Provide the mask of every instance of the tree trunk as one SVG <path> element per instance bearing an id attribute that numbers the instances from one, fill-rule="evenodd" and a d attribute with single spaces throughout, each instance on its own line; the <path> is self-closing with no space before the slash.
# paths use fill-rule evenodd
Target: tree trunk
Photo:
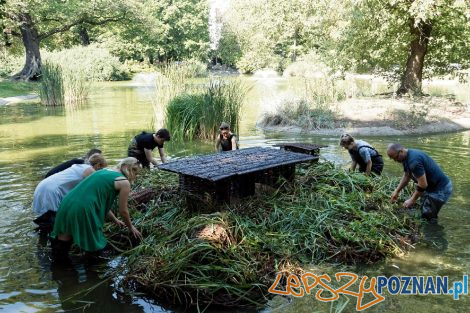
<path id="1" fill-rule="evenodd" d="M 19 16 L 21 24 L 20 25 L 20 30 L 25 50 L 26 57 L 24 66 L 22 70 L 18 73 L 12 76 L 14 79 L 27 81 L 32 80 L 36 80 L 40 74 L 41 58 L 39 46 L 40 40 L 38 33 L 32 21 L 31 16 L 27 13 L 21 13 Z"/>
<path id="2" fill-rule="evenodd" d="M 90 40 L 89 35 L 85 26 L 82 24 L 83 25 L 79 25 L 78 30 L 81 42 L 83 46 L 87 46 L 90 45 Z"/>
<path id="3" fill-rule="evenodd" d="M 421 22 L 416 26 L 413 19 L 410 22 L 410 30 L 413 38 L 410 44 L 410 49 L 406 65 L 406 69 L 401 81 L 401 85 L 396 93 L 401 94 L 410 93 L 421 94 L 422 77 L 425 54 L 426 56 L 430 35 L 432 30 L 432 26 L 430 22 Z"/>

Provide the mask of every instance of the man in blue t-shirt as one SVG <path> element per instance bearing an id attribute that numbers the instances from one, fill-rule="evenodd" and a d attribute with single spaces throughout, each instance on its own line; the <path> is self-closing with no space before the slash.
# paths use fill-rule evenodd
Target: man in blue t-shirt
<path id="1" fill-rule="evenodd" d="M 391 196 L 391 202 L 396 201 L 401 190 L 408 184 L 411 178 L 417 184 L 416 189 L 412 196 L 404 202 L 403 207 L 408 208 L 414 205 L 418 198 L 422 197 L 422 205 L 421 207 L 422 217 L 433 222 L 437 221 L 438 214 L 441 208 L 448 200 L 452 193 L 452 184 L 449 178 L 443 172 L 434 160 L 424 152 L 416 149 L 407 149 L 397 143 L 393 143 L 388 146 L 387 155 L 392 159 L 403 164 L 404 174 L 399 184 Z"/>

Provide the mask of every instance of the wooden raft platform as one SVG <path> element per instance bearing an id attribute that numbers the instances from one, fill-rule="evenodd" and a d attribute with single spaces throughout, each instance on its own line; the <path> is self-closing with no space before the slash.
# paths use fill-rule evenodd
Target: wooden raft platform
<path id="1" fill-rule="evenodd" d="M 281 176 L 289 181 L 295 177 L 295 164 L 314 160 L 316 156 L 269 148 L 256 147 L 250 148 L 185 158 L 172 162 L 159 165 L 160 169 L 180 174 L 179 175 L 180 190 L 186 193 L 188 204 L 194 208 L 196 206 L 200 212 L 201 206 L 211 207 L 215 207 L 222 203 L 230 203 L 235 198 L 240 198 L 255 194 L 255 183 L 261 183 L 275 186 Z"/>
<path id="2" fill-rule="evenodd" d="M 280 147 L 282 149 L 295 152 L 308 154 L 312 155 L 319 156 L 320 151 L 320 147 L 321 148 L 327 147 L 324 145 L 309 144 L 303 143 L 279 143 L 272 146 L 276 147 Z"/>

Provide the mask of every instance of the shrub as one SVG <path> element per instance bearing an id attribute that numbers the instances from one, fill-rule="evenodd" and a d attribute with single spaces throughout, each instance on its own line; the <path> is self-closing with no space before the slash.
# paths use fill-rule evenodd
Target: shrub
<path id="1" fill-rule="evenodd" d="M 94 45 L 90 45 L 88 46 L 77 46 L 72 48 L 54 52 L 46 52 L 42 55 L 44 60 L 53 62 L 61 65 L 63 69 L 67 69 L 73 72 L 82 72 L 88 81 L 110 81 L 125 80 L 131 78 L 125 67 L 119 62 L 118 58 L 111 55 L 107 49 Z"/>
<path id="2" fill-rule="evenodd" d="M 318 129 L 333 128 L 335 121 L 335 113 L 328 105 L 320 104 L 313 104 L 304 99 L 297 100 L 286 101 L 279 105 L 275 113 L 269 113 L 264 115 L 260 124 L 267 126 L 281 126 L 292 125 L 307 129 Z"/>
<path id="3" fill-rule="evenodd" d="M 0 51 L 0 77 L 8 77 L 20 71 L 22 67 L 24 64 L 24 57 L 22 56 L 16 56 L 3 52 Z"/>

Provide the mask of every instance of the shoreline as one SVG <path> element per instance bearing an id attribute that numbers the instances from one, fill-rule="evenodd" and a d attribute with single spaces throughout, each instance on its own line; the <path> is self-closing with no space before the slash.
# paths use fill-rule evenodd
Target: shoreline
<path id="1" fill-rule="evenodd" d="M 342 134 L 347 133 L 353 136 L 368 136 L 372 137 L 385 136 L 394 136 L 419 135 L 445 133 L 464 131 L 470 129 L 470 118 L 459 118 L 461 119 L 448 120 L 444 120 L 433 122 L 414 128 L 400 129 L 393 127 L 393 125 L 371 126 L 359 126 L 339 127 L 328 129 L 306 129 L 296 126 L 263 126 L 257 125 L 257 128 L 269 132 L 284 132 L 294 134 L 308 134 L 315 135 L 338 136 Z"/>
<path id="2" fill-rule="evenodd" d="M 371 97 L 350 99 L 331 105 L 330 110 L 335 117 L 329 128 L 314 129 L 307 127 L 312 124 L 301 125 L 302 122 L 314 116 L 297 115 L 296 117 L 286 117 L 275 110 L 268 112 L 258 120 L 257 127 L 264 131 L 304 134 L 338 136 L 344 133 L 348 133 L 354 136 L 393 136 L 416 135 L 456 132 L 470 129 L 470 103 L 462 103 L 445 97 L 425 97 L 417 101 L 405 98 Z M 291 109 L 295 112 L 295 108 Z"/>
<path id="3" fill-rule="evenodd" d="M 22 95 L 10 97 L 2 98 L 0 98 L 0 105 L 7 105 L 16 103 L 20 102 L 36 100 L 39 99 L 39 95 L 33 94 L 29 94 L 31 95 Z"/>

